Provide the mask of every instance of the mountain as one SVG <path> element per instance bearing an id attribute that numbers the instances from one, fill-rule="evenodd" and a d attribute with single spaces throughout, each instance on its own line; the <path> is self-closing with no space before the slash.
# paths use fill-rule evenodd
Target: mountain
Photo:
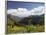
<path id="1" fill-rule="evenodd" d="M 12 20 L 17 22 L 21 20 L 22 18 L 17 17 L 19 16 L 14 16 L 10 14 L 7 15 L 9 19 L 10 18 Z"/>
<path id="2" fill-rule="evenodd" d="M 44 14 L 40 15 L 41 16 L 35 15 L 36 16 L 33 15 L 28 17 L 22 18 L 20 18 L 20 17 L 9 14 L 7 14 L 7 16 L 9 19 L 14 21 L 15 23 L 16 21 L 16 24 L 20 25 L 18 24 L 23 25 L 27 25 L 34 24 L 32 25 L 40 24 L 44 24 Z"/>

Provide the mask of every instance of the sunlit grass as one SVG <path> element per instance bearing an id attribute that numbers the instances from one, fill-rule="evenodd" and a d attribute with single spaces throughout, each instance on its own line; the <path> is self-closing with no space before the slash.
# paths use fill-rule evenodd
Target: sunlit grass
<path id="1" fill-rule="evenodd" d="M 15 25 L 12 29 L 12 26 L 8 26 L 8 33 L 21 33 L 32 32 L 44 32 L 44 26 L 42 25 L 33 26 L 35 25 L 28 25 L 24 27 L 25 26 L 17 26 Z"/>

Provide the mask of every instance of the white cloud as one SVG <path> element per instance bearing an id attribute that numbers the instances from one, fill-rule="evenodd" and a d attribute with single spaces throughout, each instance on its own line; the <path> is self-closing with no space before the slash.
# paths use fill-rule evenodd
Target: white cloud
<path id="1" fill-rule="evenodd" d="M 14 9 L 10 9 L 7 11 L 8 13 L 9 14 L 20 17 L 27 17 L 33 15 L 40 15 L 44 13 L 44 6 L 40 6 L 36 8 L 34 8 L 31 10 L 25 9 L 27 8 L 22 8 Z"/>

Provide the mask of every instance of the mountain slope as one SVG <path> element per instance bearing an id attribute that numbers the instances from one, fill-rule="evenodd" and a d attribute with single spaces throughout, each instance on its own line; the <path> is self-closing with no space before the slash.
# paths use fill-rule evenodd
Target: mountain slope
<path id="1" fill-rule="evenodd" d="M 34 24 L 32 25 L 40 24 L 44 24 L 44 14 L 43 14 L 39 16 L 35 15 L 37 16 L 32 16 L 34 15 L 27 17 L 23 18 L 19 18 L 19 17 L 8 14 L 9 15 L 7 15 L 9 19 L 10 19 L 18 24 L 23 25 L 27 25 Z"/>

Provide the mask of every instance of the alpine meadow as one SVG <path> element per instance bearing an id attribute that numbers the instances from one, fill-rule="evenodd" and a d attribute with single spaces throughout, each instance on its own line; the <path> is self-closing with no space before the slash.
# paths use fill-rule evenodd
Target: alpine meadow
<path id="1" fill-rule="evenodd" d="M 19 1 L 7 1 L 7 29 L 6 33 L 8 34 L 11 33 L 9 34 L 18 33 L 33 33 L 40 32 L 44 32 L 45 30 L 44 17 L 45 13 L 44 15 L 45 5 L 45 3 L 41 2 L 25 2 L 21 1 L 23 2 Z"/>

